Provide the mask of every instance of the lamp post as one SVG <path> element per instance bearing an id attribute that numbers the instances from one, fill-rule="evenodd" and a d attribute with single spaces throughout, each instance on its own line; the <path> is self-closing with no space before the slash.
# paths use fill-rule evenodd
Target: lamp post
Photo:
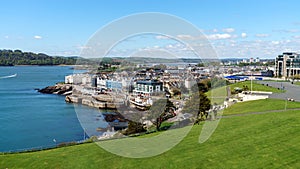
<path id="1" fill-rule="evenodd" d="M 253 77 L 253 73 L 251 73 L 251 95 L 252 93 L 252 85 Z"/>
<path id="2" fill-rule="evenodd" d="M 287 108 L 287 103 L 288 99 L 286 97 L 285 108 L 285 112 Z"/>

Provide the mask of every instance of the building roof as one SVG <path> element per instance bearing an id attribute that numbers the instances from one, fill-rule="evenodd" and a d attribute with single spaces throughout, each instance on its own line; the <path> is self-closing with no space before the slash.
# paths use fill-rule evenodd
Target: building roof
<path id="1" fill-rule="evenodd" d="M 163 83 L 157 80 L 148 80 L 146 81 L 138 81 L 135 83 L 139 84 L 150 85 L 159 85 Z"/>

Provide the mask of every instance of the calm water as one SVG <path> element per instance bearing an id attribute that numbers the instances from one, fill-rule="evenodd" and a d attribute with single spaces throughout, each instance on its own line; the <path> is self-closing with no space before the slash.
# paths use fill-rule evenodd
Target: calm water
<path id="1" fill-rule="evenodd" d="M 41 94 L 34 90 L 36 88 L 42 88 L 50 85 L 54 85 L 57 82 L 64 81 L 64 76 L 74 72 L 68 67 L 57 67 L 45 66 L 41 67 L 37 66 L 22 66 L 18 67 L 0 67 L 0 77 L 11 75 L 17 73 L 17 77 L 7 78 L 0 78 L 0 152 L 7 151 L 13 151 L 31 148 L 34 147 L 42 147 L 55 146 L 54 139 L 58 142 L 57 143 L 82 140 L 84 136 L 82 128 L 77 118 L 73 105 L 65 103 L 63 96 L 43 94 Z M 97 116 L 93 114 L 88 117 Z"/>

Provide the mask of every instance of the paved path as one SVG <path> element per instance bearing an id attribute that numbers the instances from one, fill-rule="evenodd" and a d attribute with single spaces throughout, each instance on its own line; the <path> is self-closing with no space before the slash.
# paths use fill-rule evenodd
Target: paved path
<path id="1" fill-rule="evenodd" d="M 295 100 L 300 102 L 300 86 L 298 85 L 291 84 L 291 82 L 285 82 L 267 81 L 257 81 L 258 83 L 266 85 L 277 88 L 285 88 L 283 89 L 287 91 L 283 93 L 272 93 L 274 94 L 270 95 L 270 98 L 274 98 L 281 99 L 291 98 Z M 284 112 L 290 110 L 300 110 L 300 108 L 293 108 L 295 109 L 290 109 L 270 110 L 262 112 L 252 112 L 240 114 L 224 115 L 220 118 L 229 118 L 239 116 L 245 116 L 249 115 L 258 114 L 275 113 L 273 112 L 279 113 Z"/>
<path id="2" fill-rule="evenodd" d="M 273 93 L 271 96 L 270 94 L 270 98 L 275 98 L 282 99 L 291 98 L 295 100 L 296 101 L 300 101 L 300 86 L 298 85 L 291 84 L 291 82 L 285 82 L 267 81 L 257 81 L 258 83 L 266 85 L 268 84 L 269 86 L 277 88 L 285 88 L 283 89 L 287 91 L 283 93 Z"/>

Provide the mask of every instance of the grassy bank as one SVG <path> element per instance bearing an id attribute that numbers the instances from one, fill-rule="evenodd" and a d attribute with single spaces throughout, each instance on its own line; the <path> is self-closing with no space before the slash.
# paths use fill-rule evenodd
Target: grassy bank
<path id="1" fill-rule="evenodd" d="M 102 149 L 95 144 L 91 143 L 37 152 L 16 154 L 0 155 L 0 166 L 3 168 L 299 168 L 300 137 L 299 135 L 300 129 L 299 125 L 300 115 L 299 111 L 288 111 L 284 113 L 272 113 L 237 117 L 233 117 L 221 120 L 217 129 L 207 142 L 199 145 L 198 138 L 203 125 L 196 125 L 184 140 L 175 147 L 169 151 L 160 155 L 151 158 L 137 159 L 126 158 L 114 155 Z"/>
<path id="2" fill-rule="evenodd" d="M 279 99 L 275 99 L 267 98 L 269 99 L 258 100 L 243 102 L 236 104 L 235 104 L 224 110 L 223 115 L 240 114 L 248 113 L 253 112 L 261 112 L 275 110 L 285 110 L 285 106 L 287 109 L 291 109 L 300 108 L 300 103 L 298 102 L 292 102 L 284 100 Z"/>
<path id="3" fill-rule="evenodd" d="M 209 98 L 211 99 L 212 103 L 216 103 L 220 104 L 224 102 L 225 98 L 227 97 L 227 93 L 226 88 L 228 86 L 222 86 L 224 87 L 215 88 L 211 90 L 206 93 Z M 252 90 L 255 91 L 263 91 L 277 93 L 283 92 L 282 90 L 278 90 L 278 89 L 273 87 L 267 86 L 257 83 L 254 80 L 252 83 Z M 245 86 L 248 86 L 249 90 L 251 90 L 251 81 L 242 81 L 244 82 L 239 82 L 229 85 L 229 86 L 232 91 L 235 87 L 242 88 Z"/>
<path id="4" fill-rule="evenodd" d="M 255 82 L 257 81 L 253 81 L 252 84 L 252 90 L 255 91 L 265 91 L 269 92 L 278 93 L 282 92 L 282 90 L 278 90 L 278 89 L 273 87 L 267 86 L 257 83 Z M 236 87 L 243 88 L 243 86 L 248 86 L 249 90 L 251 90 L 251 81 L 244 81 L 242 82 L 235 83 L 229 86 L 232 88 L 230 89 L 234 89 Z"/>

